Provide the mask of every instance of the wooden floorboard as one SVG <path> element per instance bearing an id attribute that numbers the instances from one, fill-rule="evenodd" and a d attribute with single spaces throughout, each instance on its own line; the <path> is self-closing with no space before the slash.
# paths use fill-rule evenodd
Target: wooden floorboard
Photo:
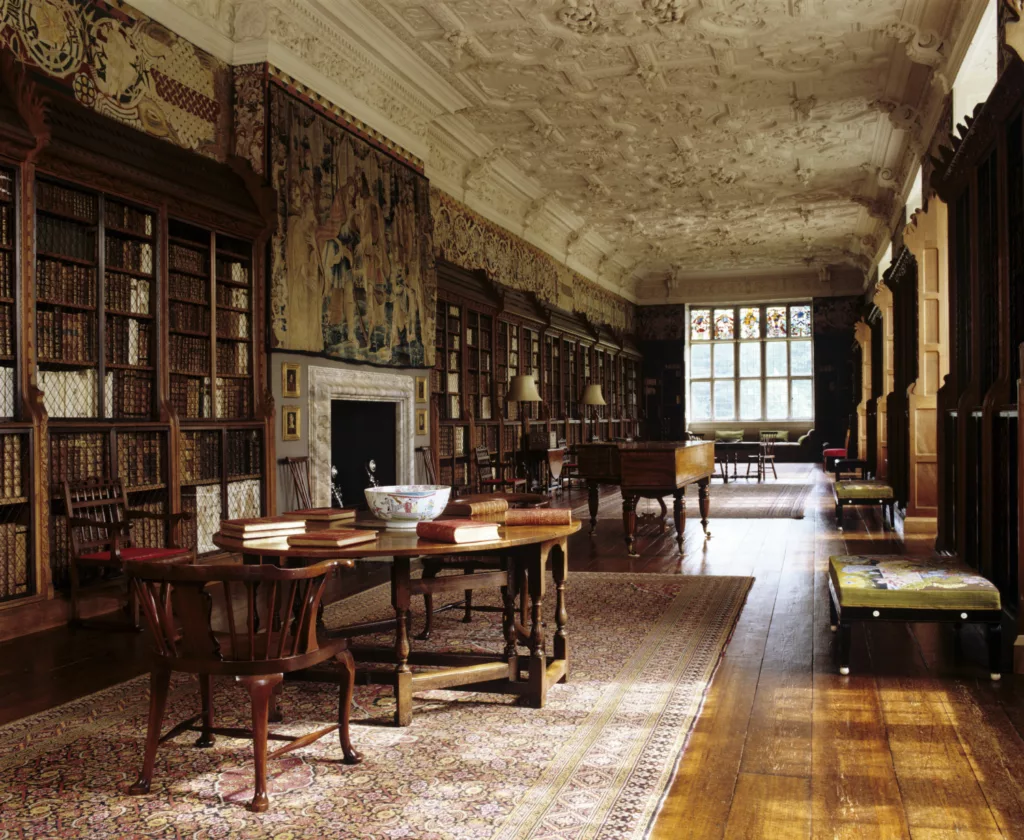
<path id="1" fill-rule="evenodd" d="M 848 511 L 843 533 L 836 529 L 830 482 L 817 470 L 804 519 L 716 519 L 712 489 L 711 538 L 706 541 L 697 516 L 688 517 L 681 556 L 672 527 L 645 518 L 638 527 L 638 557 L 627 556 L 622 535 L 620 499 L 615 491 L 602 491 L 598 530 L 590 537 L 588 519 L 569 547 L 571 571 L 752 575 L 755 579 L 651 834 L 652 840 L 683 838 L 774 838 L 941 840 L 1024 838 L 1024 680 L 1007 674 L 998 685 L 988 680 L 984 637 L 973 627 L 958 633 L 932 625 L 885 624 L 854 632 L 850 677 L 837 674 L 827 600 L 827 562 L 836 553 L 930 553 L 924 541 L 903 542 L 898 533 L 883 530 L 878 512 L 864 507 Z M 145 670 L 145 639 L 141 636 L 60 629 L 0 644 L 0 723 L 37 712 L 135 676 Z M 381 583 L 379 563 L 344 573 L 333 586 L 333 598 Z M 555 504 L 585 509 L 586 493 L 578 488 Z M 782 465 L 779 480 L 790 480 L 802 469 Z"/>

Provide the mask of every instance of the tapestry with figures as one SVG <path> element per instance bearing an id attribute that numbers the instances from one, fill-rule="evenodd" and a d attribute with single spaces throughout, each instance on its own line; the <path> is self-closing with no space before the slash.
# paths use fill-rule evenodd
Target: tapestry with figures
<path id="1" fill-rule="evenodd" d="M 142 131 L 220 160 L 226 156 L 230 114 L 230 67 L 119 0 L 0 0 L 0 49 L 9 50 L 35 72 L 66 88 L 80 104 Z"/>
<path id="2" fill-rule="evenodd" d="M 412 169 L 380 152 L 321 113 L 281 89 L 272 86 L 270 124 L 271 180 L 278 193 L 278 227 L 272 241 L 271 315 L 274 345 L 276 349 L 314 353 L 346 361 L 401 367 L 421 367 L 433 365 L 435 276 L 428 181 Z"/>

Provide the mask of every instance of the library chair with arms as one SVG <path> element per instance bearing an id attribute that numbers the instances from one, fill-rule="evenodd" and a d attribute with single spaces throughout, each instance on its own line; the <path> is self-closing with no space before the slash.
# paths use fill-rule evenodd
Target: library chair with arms
<path id="1" fill-rule="evenodd" d="M 486 446 L 477 446 L 474 451 L 477 470 L 479 490 L 483 492 L 502 490 L 509 487 L 514 492 L 525 492 L 527 481 L 525 477 L 514 476 L 507 478 L 499 474 L 490 458 L 490 454 Z"/>
<path id="2" fill-rule="evenodd" d="M 191 518 L 191 513 L 157 513 L 130 509 L 121 479 L 99 479 L 73 484 L 65 480 L 63 486 L 71 548 L 69 567 L 71 583 L 71 625 L 84 625 L 80 613 L 81 582 L 80 567 L 85 566 L 125 573 L 131 565 L 141 562 L 177 565 L 195 563 L 195 550 L 181 546 L 178 539 L 181 522 Z M 163 522 L 168 545 L 164 547 L 149 547 L 136 545 L 132 537 L 131 524 L 143 520 Z M 107 629 L 140 629 L 138 606 L 129 587 L 126 603 L 130 618 L 130 624 L 90 620 L 89 626 Z"/>
<path id="3" fill-rule="evenodd" d="M 141 606 L 154 643 L 150 685 L 150 704 L 143 766 L 138 780 L 128 791 L 134 795 L 149 793 L 158 745 L 187 729 L 201 732 L 196 747 L 212 747 L 215 735 L 252 737 L 255 769 L 255 792 L 249 810 L 260 812 L 268 810 L 267 761 L 307 745 L 337 730 L 345 764 L 355 764 L 362 760 L 350 743 L 349 720 L 356 667 L 346 638 L 320 638 L 317 633 L 317 613 L 329 578 L 341 562 L 328 561 L 305 567 L 289 568 L 227 564 L 177 566 L 139 563 L 128 568 L 130 584 Z M 300 737 L 269 733 L 270 710 L 285 675 L 314 666 L 332 659 L 341 669 L 337 723 Z M 211 685 L 212 676 L 232 677 L 247 689 L 251 702 L 252 730 L 215 727 Z M 182 722 L 160 737 L 172 671 L 198 674 L 201 703 L 201 713 Z M 287 742 L 268 755 L 268 740 Z M 262 622 L 257 614 L 261 602 L 266 604 Z M 214 629 L 214 616 L 227 628 Z"/>

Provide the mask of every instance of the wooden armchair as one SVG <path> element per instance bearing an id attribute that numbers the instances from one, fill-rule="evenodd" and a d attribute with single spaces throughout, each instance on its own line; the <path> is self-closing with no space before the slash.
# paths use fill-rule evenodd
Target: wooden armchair
<path id="1" fill-rule="evenodd" d="M 477 446 L 474 451 L 480 492 L 485 492 L 497 490 L 503 490 L 507 487 L 511 488 L 513 492 L 525 492 L 527 482 L 526 478 L 513 476 L 509 478 L 500 475 L 490 460 L 490 455 L 486 446 Z"/>
<path id="2" fill-rule="evenodd" d="M 338 731 L 345 764 L 354 764 L 362 760 L 349 741 L 349 719 L 355 668 L 346 638 L 320 640 L 316 629 L 317 613 L 328 579 L 339 562 L 329 561 L 301 568 L 223 564 L 203 566 L 171 566 L 143 563 L 128 567 L 129 582 L 142 608 L 155 645 L 151 674 L 150 705 L 143 767 L 138 780 L 130 789 L 131 794 L 149 793 L 159 743 L 187 729 L 201 732 L 195 746 L 212 747 L 215 733 L 238 737 L 239 729 L 215 728 L 211 686 L 212 675 L 233 677 L 248 690 L 251 701 L 252 731 L 254 749 L 255 792 L 249 809 L 259 812 L 268 810 L 267 761 Z M 332 659 L 342 667 L 337 724 L 297 737 L 268 734 L 272 697 L 280 688 L 284 674 L 307 668 Z M 172 670 L 198 674 L 202 713 L 182 722 L 160 738 Z M 227 629 L 214 630 L 214 585 L 219 583 L 223 609 L 217 611 Z M 268 755 L 268 739 L 288 742 Z M 265 600 L 264 621 L 259 621 L 257 602 Z M 192 724 L 201 719 L 198 729 Z"/>
<path id="3" fill-rule="evenodd" d="M 80 613 L 80 566 L 90 566 L 124 572 L 129 565 L 138 562 L 173 564 L 192 564 L 195 559 L 194 550 L 180 546 L 177 533 L 181 522 L 192 517 L 188 512 L 175 514 L 130 510 L 122 481 L 102 479 L 73 485 L 64 480 L 64 495 L 72 550 L 69 560 L 71 587 L 71 624 L 82 624 Z M 140 520 L 157 520 L 167 525 L 169 545 L 165 547 L 147 547 L 134 545 L 131 534 L 131 523 Z M 95 622 L 91 624 L 112 629 L 139 629 L 138 606 L 129 590 L 126 601 L 130 616 L 130 625 Z"/>

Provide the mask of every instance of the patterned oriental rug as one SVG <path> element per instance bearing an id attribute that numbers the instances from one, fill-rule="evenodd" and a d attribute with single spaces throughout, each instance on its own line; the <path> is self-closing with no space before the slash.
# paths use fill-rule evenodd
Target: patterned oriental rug
<path id="1" fill-rule="evenodd" d="M 260 816 L 247 811 L 253 772 L 250 741 L 219 736 L 213 749 L 194 748 L 195 733 L 187 732 L 161 745 L 151 794 L 136 798 L 125 794 L 140 768 L 146 722 L 147 676 L 0 728 L 0 837 L 63 838 L 344 838 L 348 840 L 514 840 L 640 840 L 654 817 L 751 584 L 751 578 L 597 573 L 571 574 L 568 593 L 571 681 L 551 688 L 544 710 L 521 707 L 511 696 L 429 691 L 415 696 L 413 726 L 401 729 L 391 726 L 392 701 L 385 688 L 357 686 L 353 742 L 365 759 L 360 766 L 344 766 L 336 740 L 331 736 L 270 763 L 271 811 Z M 287 683 L 283 696 L 284 724 L 271 725 L 271 731 L 306 732 L 334 721 L 338 689 L 327 684 Z M 470 625 L 461 623 L 461 609 L 436 615 L 433 648 L 449 650 L 501 650 L 500 614 L 476 613 Z M 389 590 L 383 585 L 327 609 L 328 625 L 388 615 Z M 248 696 L 229 681 L 214 681 L 218 725 L 248 726 Z M 199 710 L 198 687 L 192 678 L 176 675 L 164 730 Z"/>

